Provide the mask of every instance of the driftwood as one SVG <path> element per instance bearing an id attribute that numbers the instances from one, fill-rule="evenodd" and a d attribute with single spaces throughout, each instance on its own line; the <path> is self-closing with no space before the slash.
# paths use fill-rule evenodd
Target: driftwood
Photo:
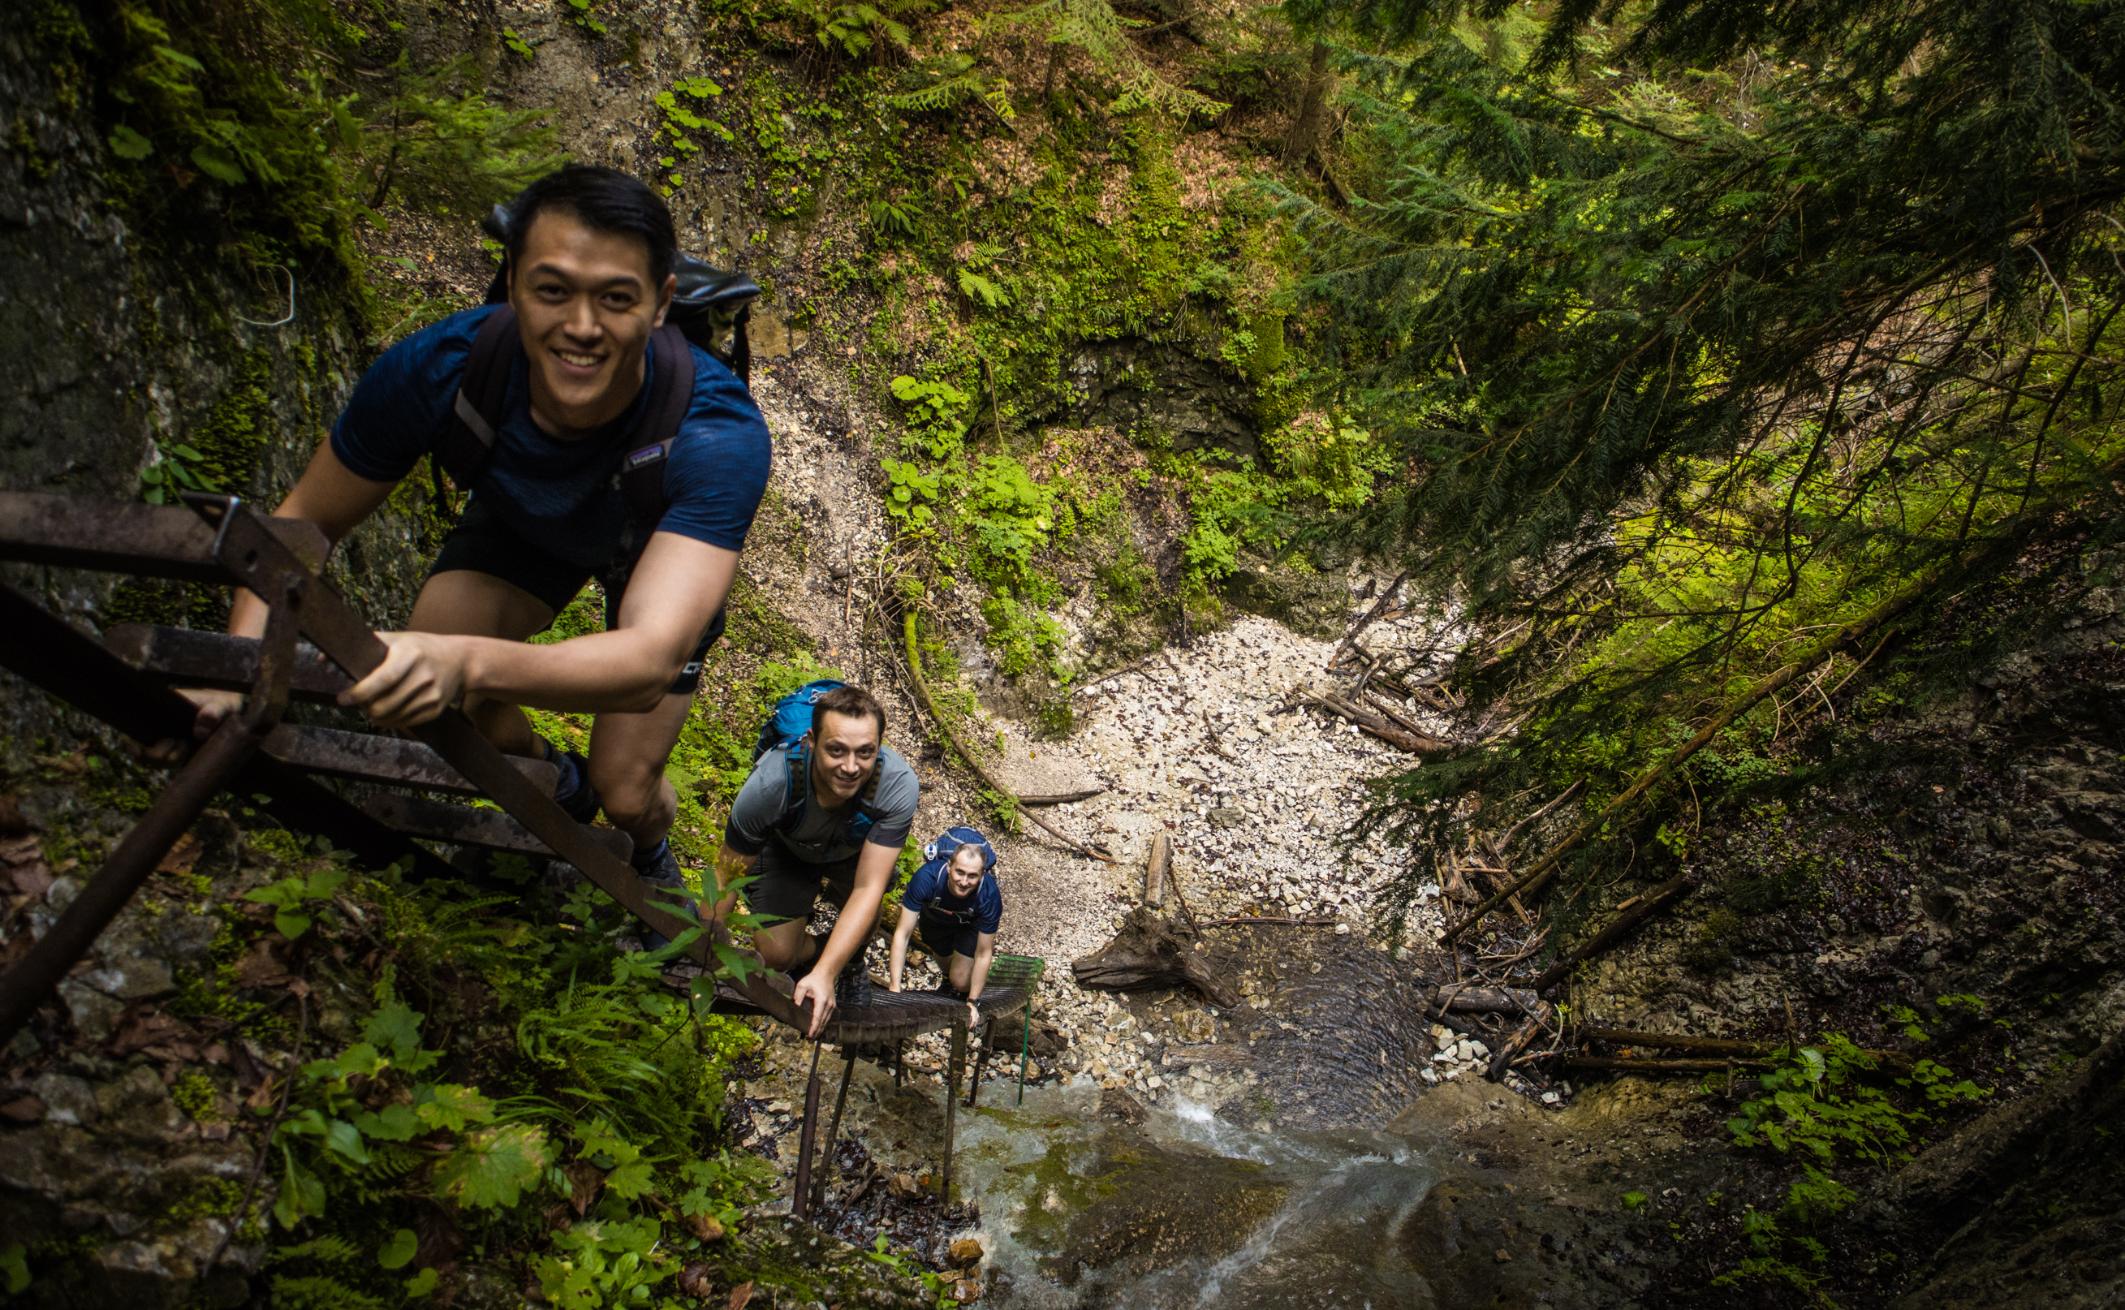
<path id="1" fill-rule="evenodd" d="M 1177 906 L 1186 922 L 1191 937 L 1200 936 L 1201 928 L 1187 903 L 1178 871 L 1169 859 L 1164 869 L 1164 886 L 1171 891 Z"/>
<path id="2" fill-rule="evenodd" d="M 1741 1039 L 1728 1039 L 1666 1034 L 1642 1030 L 1617 1028 L 1583 1023 L 1574 1027 L 1570 1034 L 1573 1042 L 1601 1042 L 1610 1045 L 1672 1051 L 1688 1055 L 1766 1059 L 1781 1049 L 1789 1049 L 1797 1043 Z M 1907 1053 L 1891 1050 L 1862 1048 L 1865 1055 L 1891 1067 L 1909 1067 L 1912 1058 Z"/>
<path id="3" fill-rule="evenodd" d="M 1332 917 L 1250 916 L 1231 916 L 1210 921 L 1203 927 L 1214 927 L 1241 925 L 1270 925 L 1318 927 L 1332 925 L 1338 921 Z"/>
<path id="4" fill-rule="evenodd" d="M 1627 1073 L 1698 1072 L 1722 1072 L 1741 1066 L 1761 1067 L 1767 1061 L 1753 1057 L 1655 1059 L 1568 1055 L 1556 1062 L 1564 1068 Z"/>
<path id="5" fill-rule="evenodd" d="M 1405 569 L 1382 590 L 1378 598 L 1365 614 L 1348 629 L 1328 661 L 1329 667 L 1334 667 L 1341 663 L 1346 653 L 1353 649 L 1358 638 L 1366 628 L 1379 619 L 1392 605 L 1396 594 L 1409 577 L 1409 570 Z"/>
<path id="6" fill-rule="evenodd" d="M 1453 749 L 1453 743 L 1438 737 L 1411 731 L 1367 708 L 1359 706 L 1335 694 L 1322 695 L 1306 694 L 1300 697 L 1300 702 L 1330 712 L 1355 724 L 1366 733 L 1412 754 L 1437 754 Z"/>
<path id="7" fill-rule="evenodd" d="M 1163 886 L 1168 876 L 1171 860 L 1171 842 L 1167 835 L 1162 832 L 1155 835 L 1149 851 L 1144 876 L 1143 905 L 1154 909 L 1161 908 L 1163 901 Z"/>
<path id="8" fill-rule="evenodd" d="M 1691 874 L 1677 876 L 1645 895 L 1626 902 L 1615 918 L 1586 942 L 1561 957 L 1539 976 L 1531 986 L 1537 993 L 1546 991 L 1567 977 L 1577 965 L 1606 951 L 1636 928 L 1643 921 L 1688 893 L 1695 886 Z"/>
<path id="9" fill-rule="evenodd" d="M 1009 800 L 1027 821 L 1047 832 L 1079 855 L 1114 864 L 1113 857 L 1068 836 L 1038 816 L 1025 811 L 1018 796 L 989 772 L 960 740 L 947 719 L 940 712 L 923 676 L 917 641 L 915 612 L 911 608 L 903 617 L 905 655 L 911 682 L 924 708 L 950 747 L 986 787 Z"/>
<path id="10" fill-rule="evenodd" d="M 1442 1016 L 1449 1012 L 1474 1013 L 1499 1013 L 1529 1015 L 1546 1012 L 1550 1008 L 1531 991 L 1517 988 L 1447 985 L 1435 989 L 1432 999 L 1432 1009 L 1435 1016 Z"/>
<path id="11" fill-rule="evenodd" d="M 1553 845 L 1513 883 L 1494 894 L 1443 931 L 1442 940 L 1450 944 L 1511 896 L 1532 894 L 1556 873 L 1564 856 L 1625 813 L 1736 720 L 1843 647 L 1897 620 L 1905 611 L 1928 594 L 1946 570 L 1938 569 L 1925 573 L 1867 613 L 1826 635 L 1796 658 L 1762 678 L 1712 716 L 1697 733 L 1656 764 L 1640 773 L 1624 790 Z"/>
<path id="12" fill-rule="evenodd" d="M 1229 762 L 1237 764 L 1242 762 L 1239 757 L 1226 748 L 1222 741 L 1222 734 L 1207 708 L 1202 714 L 1210 749 L 1216 754 Z"/>
<path id="13" fill-rule="evenodd" d="M 1186 985 L 1217 1006 L 1230 1007 L 1238 1004 L 1238 996 L 1212 973 L 1179 927 L 1174 922 L 1140 906 L 1130 911 L 1112 941 L 1095 953 L 1072 962 L 1072 972 L 1081 986 L 1121 991 L 1146 990 Z"/>
<path id="14" fill-rule="evenodd" d="M 1546 1028 L 1540 1015 L 1528 1018 L 1503 1044 L 1495 1047 L 1486 1074 L 1493 1081 L 1502 1080 L 1517 1055 L 1535 1040 Z"/>
<path id="15" fill-rule="evenodd" d="M 1058 793 L 1029 793 L 1016 796 L 1016 804 L 1022 808 L 1033 807 L 1044 807 L 1081 802 L 1105 793 L 1107 787 L 1099 786 Z"/>
<path id="16" fill-rule="evenodd" d="M 1544 817 L 1576 793 L 1586 780 L 1583 776 L 1571 784 L 1562 792 L 1516 822 L 1495 840 L 1486 842 L 1490 850 L 1502 857 L 1521 833 Z"/>

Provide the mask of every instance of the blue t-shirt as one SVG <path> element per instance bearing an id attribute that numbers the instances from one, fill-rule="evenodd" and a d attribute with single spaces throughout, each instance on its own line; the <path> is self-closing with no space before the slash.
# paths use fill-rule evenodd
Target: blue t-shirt
<path id="1" fill-rule="evenodd" d="M 975 926 L 980 933 L 991 934 L 998 930 L 1003 910 L 1003 900 L 993 870 L 985 870 L 974 892 L 965 898 L 950 895 L 946 870 L 949 858 L 941 857 L 925 863 L 917 869 L 902 897 L 902 908 L 920 915 L 925 921 L 956 927 Z"/>
<path id="2" fill-rule="evenodd" d="M 531 420 L 529 364 L 518 348 L 512 351 L 505 414 L 490 456 L 470 490 L 514 532 L 568 562 L 595 572 L 611 564 L 626 527 L 626 504 L 614 480 L 629 432 L 639 422 L 650 398 L 654 351 L 645 364 L 644 384 L 628 411 L 599 431 L 565 440 L 546 434 Z M 668 506 L 656 528 L 737 552 L 743 545 L 770 472 L 770 439 L 760 412 L 745 387 L 723 363 L 695 347 L 692 400 L 670 447 L 663 480 Z M 482 306 L 458 313 L 396 342 L 366 371 L 332 431 L 332 449 L 349 470 L 373 481 L 397 482 L 456 424 L 453 407 L 479 326 L 497 306 Z"/>

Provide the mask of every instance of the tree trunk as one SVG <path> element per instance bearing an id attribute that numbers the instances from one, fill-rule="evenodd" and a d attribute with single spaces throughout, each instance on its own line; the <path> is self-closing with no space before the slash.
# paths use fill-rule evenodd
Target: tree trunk
<path id="1" fill-rule="evenodd" d="M 1217 1006 L 1228 1007 L 1238 1004 L 1238 995 L 1213 975 L 1181 931 L 1173 923 L 1140 906 L 1129 912 L 1112 941 L 1098 952 L 1073 962 L 1072 971 L 1080 986 L 1126 991 L 1189 986 Z"/>
<path id="2" fill-rule="evenodd" d="M 1315 149 L 1322 119 L 1329 79 L 1328 65 L 1329 49 L 1325 41 L 1316 38 L 1313 45 L 1299 107 L 1286 136 L 1281 157 L 1284 167 L 1294 169 L 1302 166 Z"/>

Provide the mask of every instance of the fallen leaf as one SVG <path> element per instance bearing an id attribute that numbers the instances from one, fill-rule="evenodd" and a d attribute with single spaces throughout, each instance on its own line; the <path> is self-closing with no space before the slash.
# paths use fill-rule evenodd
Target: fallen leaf
<path id="1" fill-rule="evenodd" d="M 160 1010 L 131 1009 L 123 1016 L 109 1043 L 109 1051 L 116 1056 L 150 1051 L 159 1058 L 194 1060 L 198 1059 L 197 1034 L 181 1021 Z"/>
<path id="2" fill-rule="evenodd" d="M 754 1283 L 749 1280 L 734 1287 L 730 1295 L 727 1305 L 727 1310 L 744 1310 L 752 1298 L 754 1290 Z"/>
<path id="3" fill-rule="evenodd" d="M 697 1238 L 704 1241 L 715 1241 L 725 1236 L 725 1227 L 715 1215 L 703 1213 L 683 1215 L 683 1221 L 688 1230 Z"/>
<path id="4" fill-rule="evenodd" d="M 54 876 L 45 864 L 39 840 L 32 835 L 0 842 L 0 867 L 5 869 L 7 879 L 19 893 L 35 898 L 42 898 L 53 884 Z"/>
<path id="5" fill-rule="evenodd" d="M 41 1121 L 46 1115 L 46 1104 L 33 1094 L 24 1094 L 0 1103 L 0 1118 L 14 1123 L 27 1124 Z"/>
<path id="6" fill-rule="evenodd" d="M 583 1216 L 595 1200 L 604 1183 L 605 1172 L 590 1161 L 579 1159 L 566 1166 L 564 1171 L 570 1182 L 571 1191 L 569 1202 L 577 1216 Z"/>
<path id="7" fill-rule="evenodd" d="M 237 964 L 236 979 L 238 986 L 245 988 L 263 988 L 283 986 L 289 982 L 291 975 L 287 961 L 280 953 L 281 939 L 273 936 L 263 936 L 255 940 Z"/>
<path id="8" fill-rule="evenodd" d="M 709 1264 L 697 1262 L 683 1267 L 676 1280 L 676 1287 L 681 1294 L 700 1300 L 706 1300 L 713 1292 L 713 1281 Z"/>
<path id="9" fill-rule="evenodd" d="M 245 1100 L 245 1107 L 251 1111 L 263 1113 L 270 1112 L 277 1102 L 279 1083 L 278 1078 L 269 1076 L 262 1080 Z"/>
<path id="10" fill-rule="evenodd" d="M 157 864 L 157 871 L 165 874 L 182 875 L 190 872 L 202 851 L 201 843 L 193 833 L 185 832 Z"/>

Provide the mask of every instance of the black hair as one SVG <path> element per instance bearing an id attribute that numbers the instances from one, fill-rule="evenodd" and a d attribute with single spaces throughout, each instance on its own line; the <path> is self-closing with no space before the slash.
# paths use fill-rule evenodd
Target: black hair
<path id="1" fill-rule="evenodd" d="M 568 212 L 593 230 L 633 237 L 645 242 L 649 255 L 651 278 L 650 295 L 658 295 L 673 268 L 676 244 L 674 224 L 668 206 L 651 188 L 632 175 L 601 166 L 570 164 L 529 184 L 508 207 L 506 255 L 512 269 L 519 262 L 532 221 L 543 209 Z"/>
<path id="2" fill-rule="evenodd" d="M 813 704 L 813 731 L 815 741 L 826 714 L 838 714 L 851 718 L 869 717 L 875 721 L 882 742 L 886 729 L 886 718 L 884 709 L 870 693 L 860 687 L 845 685 L 821 694 Z"/>

